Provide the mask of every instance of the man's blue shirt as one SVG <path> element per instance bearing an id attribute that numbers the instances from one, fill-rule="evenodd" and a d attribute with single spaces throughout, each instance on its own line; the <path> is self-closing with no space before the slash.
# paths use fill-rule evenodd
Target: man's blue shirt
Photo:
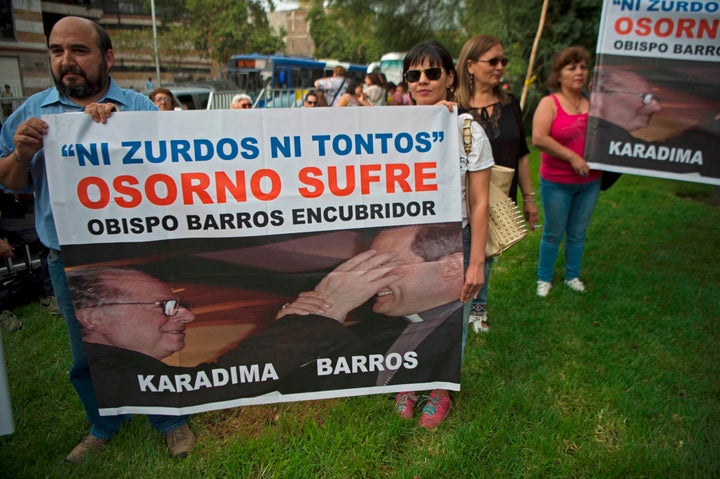
<path id="1" fill-rule="evenodd" d="M 46 114 L 59 114 L 69 112 L 84 112 L 84 107 L 76 104 L 68 98 L 60 94 L 54 86 L 28 98 L 7 120 L 2 126 L 2 132 L 0 136 L 0 156 L 6 157 L 15 149 L 13 137 L 18 126 L 23 122 L 32 117 L 40 118 Z M 45 172 L 45 162 L 43 148 L 34 155 L 29 167 L 30 183 L 26 191 L 33 191 L 35 195 L 35 225 L 38 236 L 44 245 L 50 248 L 59 249 L 60 247 L 50 204 L 48 184 Z M 146 96 L 133 91 L 121 88 L 111 78 L 108 90 L 98 102 L 110 102 L 118 105 L 121 111 L 152 111 L 158 109 Z"/>

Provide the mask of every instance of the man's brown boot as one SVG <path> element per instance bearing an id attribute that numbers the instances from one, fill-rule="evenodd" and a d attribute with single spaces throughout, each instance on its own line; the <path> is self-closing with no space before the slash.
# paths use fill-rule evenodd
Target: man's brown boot
<path id="1" fill-rule="evenodd" d="M 101 450 L 107 442 L 107 440 L 98 438 L 89 433 L 69 454 L 66 458 L 66 461 L 76 463 L 83 461 L 89 452 Z"/>
<path id="2" fill-rule="evenodd" d="M 165 435 L 169 453 L 172 458 L 184 458 L 193 449 L 196 442 L 196 438 L 194 434 L 187 424 L 185 424 Z"/>

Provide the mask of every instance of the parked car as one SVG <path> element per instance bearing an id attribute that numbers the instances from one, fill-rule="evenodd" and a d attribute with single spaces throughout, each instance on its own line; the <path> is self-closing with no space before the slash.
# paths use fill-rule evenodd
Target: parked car
<path id="1" fill-rule="evenodd" d="M 238 90 L 225 90 L 217 89 L 211 86 L 199 85 L 168 85 L 167 88 L 172 92 L 182 109 L 191 110 L 229 109 L 232 99 L 236 94 L 245 92 Z"/>
<path id="2" fill-rule="evenodd" d="M 178 104 L 185 110 L 192 110 L 207 109 L 212 92 L 213 93 L 212 89 L 204 87 L 186 86 L 166 86 L 174 95 Z"/>

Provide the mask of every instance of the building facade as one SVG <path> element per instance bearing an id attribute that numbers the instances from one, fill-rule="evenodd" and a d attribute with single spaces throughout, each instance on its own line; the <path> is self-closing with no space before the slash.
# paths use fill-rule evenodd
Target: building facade
<path id="1" fill-rule="evenodd" d="M 309 26 L 306 19 L 308 9 L 298 8 L 300 9 L 270 12 L 267 14 L 270 25 L 275 32 L 280 32 L 284 27 L 285 33 L 283 40 L 285 44 L 285 52 L 286 56 L 314 57 L 314 44 L 309 32 Z"/>
<path id="2" fill-rule="evenodd" d="M 115 63 L 112 69 L 112 76 L 121 86 L 143 91 L 149 78 L 158 84 L 152 29 L 152 19 L 148 0 L 67 0 L 51 1 L 29 0 L 0 0 L 0 90 L 5 84 L 10 85 L 12 93 L 18 98 L 28 96 L 52 85 L 47 50 L 47 37 L 54 24 L 61 18 L 67 16 L 80 16 L 96 21 L 106 29 L 112 38 L 115 55 Z M 215 65 L 209 60 L 201 57 L 193 48 L 180 40 L 174 46 L 160 51 L 160 80 L 162 84 L 192 81 L 202 81 L 221 78 L 224 65 Z M 271 12 L 268 16 L 272 28 L 278 31 L 285 29 L 286 55 L 312 57 L 314 49 L 305 19 L 306 9 Z M 162 30 L 162 2 L 158 1 L 156 29 Z"/>

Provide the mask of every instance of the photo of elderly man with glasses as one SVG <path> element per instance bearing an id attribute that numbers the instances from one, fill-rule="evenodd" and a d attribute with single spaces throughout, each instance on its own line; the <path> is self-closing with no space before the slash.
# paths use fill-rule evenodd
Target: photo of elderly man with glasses
<path id="1" fill-rule="evenodd" d="M 645 170 L 720 178 L 720 164 L 715 154 L 720 144 L 720 103 L 712 91 L 713 75 L 720 73 L 717 65 L 693 69 L 679 62 L 674 70 L 667 68 L 659 73 L 648 67 L 640 69 L 618 66 L 604 66 L 596 68 L 588 122 L 588 139 L 586 143 L 586 156 L 601 164 L 599 169 L 604 169 L 602 165 L 617 165 L 627 172 L 640 174 Z M 671 72 L 687 72 L 703 79 L 683 82 L 668 77 Z"/>
<path id="2" fill-rule="evenodd" d="M 186 325 L 196 320 L 189 303 L 184 302 L 168 284 L 142 271 L 121 267 L 89 267 L 69 270 L 67 274 L 74 305 L 93 380 L 99 409 L 108 412 L 137 412 L 136 408 L 158 407 L 167 413 L 169 408 L 191 407 L 209 402 L 224 401 L 259 395 L 278 390 L 281 379 L 303 365 L 316 359 L 319 352 L 339 347 L 355 340 L 355 336 L 334 319 L 325 317 L 306 317 L 301 320 L 287 318 L 276 321 L 271 326 L 244 339 L 213 360 L 192 366 L 178 366 L 164 362 L 169 356 L 185 348 Z"/>
<path id="3" fill-rule="evenodd" d="M 80 324 L 83 342 L 133 350 L 160 361 L 185 347 L 185 325 L 195 320 L 190 304 L 183 302 L 162 282 L 142 272 L 129 269 L 113 268 L 89 268 L 68 273 L 68 277 L 72 278 L 71 285 L 77 317 Z"/>
<path id="4" fill-rule="evenodd" d="M 654 114 L 662 110 L 659 98 L 653 94 L 651 84 L 637 73 L 618 69 L 600 69 L 595 79 L 599 88 L 594 92 L 593 103 L 595 107 L 593 112 L 596 116 L 625 130 L 631 132 L 648 126 Z"/>

